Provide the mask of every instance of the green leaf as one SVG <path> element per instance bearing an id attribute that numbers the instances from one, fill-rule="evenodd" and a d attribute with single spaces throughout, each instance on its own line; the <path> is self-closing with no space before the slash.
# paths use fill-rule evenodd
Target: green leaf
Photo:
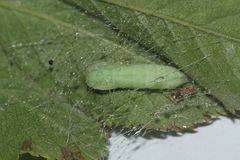
<path id="1" fill-rule="evenodd" d="M 215 116 L 226 114 L 223 108 L 199 91 L 195 97 L 188 97 L 184 100 L 176 104 L 169 99 L 173 91 L 145 90 L 117 90 L 106 92 L 99 92 L 88 87 L 85 82 L 85 75 L 87 67 L 98 62 L 121 63 L 127 64 L 132 63 L 154 63 L 159 64 L 163 63 L 158 56 L 149 54 L 149 52 L 137 46 L 137 44 L 127 40 L 105 27 L 103 23 L 96 18 L 88 15 L 78 8 L 56 0 L 31 1 L 27 0 L 0 1 L 0 112 L 1 128 L 0 139 L 1 159 L 16 159 L 20 153 L 29 152 L 35 155 L 40 155 L 49 159 L 60 159 L 70 155 L 76 158 L 82 156 L 86 159 L 100 159 L 107 156 L 107 144 L 106 140 L 108 132 L 103 127 L 121 126 L 129 128 L 137 126 L 138 130 L 142 128 L 157 129 L 164 131 L 181 131 L 185 129 L 195 127 L 200 124 L 211 122 Z"/>
<path id="2" fill-rule="evenodd" d="M 72 158 L 81 159 L 82 155 L 86 159 L 99 159 L 107 156 L 107 136 L 105 132 L 96 121 L 84 113 L 73 104 L 70 99 L 72 93 L 65 84 L 71 74 L 71 63 L 66 61 L 65 57 L 70 56 L 66 51 L 70 48 L 74 48 L 71 41 L 76 38 L 74 33 L 78 30 L 71 25 L 62 21 L 46 15 L 52 13 L 64 19 L 72 16 L 81 20 L 79 23 L 87 24 L 88 20 L 65 5 L 56 1 L 43 1 L 26 4 L 21 0 L 22 4 L 15 0 L 15 3 L 0 2 L 0 82 L 0 126 L 1 130 L 0 135 L 0 159 L 16 159 L 20 153 L 29 152 L 35 155 L 40 155 L 49 159 L 63 159 Z M 59 75 L 54 66 L 68 74 L 61 78 L 54 75 Z M 52 66 L 49 60 L 54 60 Z M 40 12 L 42 8 L 45 12 Z M 73 82 L 69 80 L 68 84 Z"/>
<path id="3" fill-rule="evenodd" d="M 2 151 L 0 155 L 1 159 L 17 159 L 19 153 L 29 152 L 35 155 L 40 155 L 50 159 L 60 159 L 66 156 L 67 152 L 75 154 L 81 155 L 87 159 L 97 159 L 95 158 L 106 156 L 106 138 L 99 125 L 80 111 L 73 107 L 66 98 L 66 97 L 59 95 L 59 91 L 57 91 L 53 88 L 47 88 L 41 89 L 39 85 L 29 80 L 28 74 L 20 75 L 14 72 L 19 72 L 19 70 L 9 66 L 3 66 L 1 69 L 1 85 L 0 102 L 1 110 L 0 114 L 1 126 L 1 131 L 0 135 L 1 145 L 0 147 Z M 1 59 L 1 63 L 6 63 L 7 59 Z M 9 76 L 5 76 L 3 75 L 9 72 Z M 5 57 L 2 53 L 0 57 Z"/>
<path id="4" fill-rule="evenodd" d="M 126 94 L 126 91 L 111 92 L 109 96 L 108 93 L 100 95 L 96 94 L 91 101 L 82 100 L 81 99 L 79 103 L 86 105 L 90 108 L 93 115 L 95 117 L 106 126 L 121 126 L 129 128 L 137 128 L 133 132 L 137 130 L 152 129 L 163 131 L 182 131 L 186 129 L 191 129 L 196 127 L 201 124 L 211 123 L 214 118 L 220 114 L 226 114 L 223 109 L 216 104 L 207 99 L 203 94 L 199 93 L 196 97 L 187 99 L 179 103 L 175 104 L 169 99 L 170 93 L 168 92 L 164 93 L 160 92 L 144 92 L 128 91 Z M 99 105 L 93 105 L 97 103 Z"/>
<path id="5" fill-rule="evenodd" d="M 89 112 L 97 120 L 101 122 L 106 126 L 112 127 L 113 126 L 122 126 L 130 128 L 134 126 L 138 126 L 141 128 L 158 129 L 162 131 L 181 131 L 185 129 L 193 128 L 202 123 L 208 123 L 212 121 L 212 116 L 214 117 L 220 114 L 226 114 L 223 108 L 219 106 L 206 97 L 200 92 L 194 97 L 188 98 L 182 102 L 176 104 L 172 101 L 170 99 L 172 91 L 164 91 L 166 92 L 159 91 L 143 90 L 139 91 L 129 90 L 122 90 L 103 92 L 90 91 L 88 96 L 80 90 L 77 90 L 75 95 L 75 103 L 87 106 L 86 112 Z M 105 51 L 105 61 L 129 63 L 150 63 L 148 62 L 162 63 L 157 55 L 152 55 L 147 51 L 143 51 L 136 48 L 133 49 L 128 46 L 121 44 L 118 49 L 109 53 Z M 76 8 L 81 8 L 87 5 L 83 5 L 87 3 L 89 7 L 95 7 L 90 5 L 90 1 L 78 1 L 79 5 L 72 1 L 67 1 L 67 4 Z M 119 37 L 121 41 L 126 41 L 126 39 Z M 91 13 L 96 13 L 97 11 L 90 10 L 93 12 Z M 128 41 L 129 45 L 133 45 L 132 43 Z"/>
<path id="6" fill-rule="evenodd" d="M 233 113 L 240 110 L 239 104 L 240 102 L 240 88 L 239 81 L 240 77 L 239 66 L 240 59 L 239 50 L 240 37 L 239 33 L 240 19 L 239 13 L 237 8 L 240 4 L 239 0 L 232 0 L 224 3 L 220 0 L 212 1 L 202 1 L 194 0 L 190 2 L 186 0 L 181 1 L 173 0 L 169 1 L 161 0 L 154 0 L 150 1 L 144 0 L 137 1 L 105 0 L 97 0 L 89 2 L 80 0 L 82 5 L 89 9 L 90 3 L 97 9 L 122 31 L 129 35 L 140 43 L 148 48 L 153 48 L 152 51 L 157 54 L 164 50 L 164 56 L 172 61 L 197 82 L 204 87 L 224 104 L 227 110 Z"/>

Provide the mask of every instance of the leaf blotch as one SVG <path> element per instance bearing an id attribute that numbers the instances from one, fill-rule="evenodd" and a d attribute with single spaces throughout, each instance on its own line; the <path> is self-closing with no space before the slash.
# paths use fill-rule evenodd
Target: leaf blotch
<path id="1" fill-rule="evenodd" d="M 33 151 L 32 150 L 32 141 L 28 139 L 27 139 L 23 141 L 21 146 L 21 150 L 27 152 Z"/>
<path id="2" fill-rule="evenodd" d="M 62 154 L 62 160 L 85 160 L 85 158 L 81 155 L 80 151 L 76 151 L 76 152 L 70 150 L 66 148 L 62 148 L 61 150 Z"/>

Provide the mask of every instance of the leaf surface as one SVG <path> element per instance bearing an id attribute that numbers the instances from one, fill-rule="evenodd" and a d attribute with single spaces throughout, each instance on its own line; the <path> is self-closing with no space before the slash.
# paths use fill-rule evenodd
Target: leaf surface
<path id="1" fill-rule="evenodd" d="M 228 111 L 233 112 L 240 110 L 239 103 L 240 89 L 239 80 L 240 76 L 239 67 L 240 58 L 239 49 L 240 37 L 239 33 L 240 19 L 238 8 L 240 5 L 239 1 L 235 0 L 224 2 L 220 0 L 214 1 L 201 1 L 195 0 L 190 2 L 186 0 L 179 1 L 175 0 L 168 1 L 162 0 L 161 1 L 155 0 L 150 1 L 144 0 L 135 1 L 105 0 L 84 1 L 79 0 L 80 4 L 84 8 L 88 10 L 90 6 L 100 13 L 106 17 L 118 28 L 123 32 L 127 34 L 141 44 L 152 50 L 156 54 L 163 54 L 165 58 L 174 63 L 202 86 L 207 89 L 209 93 L 213 95 L 223 103 Z"/>
<path id="2" fill-rule="evenodd" d="M 67 155 L 78 156 L 78 158 L 82 156 L 86 159 L 100 159 L 107 156 L 107 131 L 101 127 L 122 126 L 126 128 L 148 129 L 155 129 L 163 131 L 180 131 L 191 128 L 203 123 L 210 123 L 215 116 L 226 114 L 223 108 L 205 96 L 202 92 L 198 92 L 196 96 L 187 98 L 176 104 L 169 99 L 173 91 L 131 90 L 119 90 L 100 92 L 89 88 L 85 82 L 86 68 L 90 65 L 100 62 L 128 64 L 133 63 L 150 63 L 163 64 L 159 57 L 141 48 L 135 43 L 125 39 L 109 29 L 98 19 L 88 15 L 78 8 L 56 0 L 31 1 L 27 0 L 0 1 L 0 96 L 0 110 L 1 128 L 0 139 L 1 143 L 0 147 L 2 151 L 0 155 L 1 159 L 16 159 L 21 152 L 28 152 L 52 159 L 60 159 Z"/>
<path id="3" fill-rule="evenodd" d="M 69 55 L 66 49 L 73 48 L 71 45 L 72 36 L 75 40 L 75 33 L 77 29 L 68 24 L 47 15 L 48 12 L 63 18 L 82 15 L 80 14 L 74 14 L 72 9 L 61 3 L 51 1 L 47 1 L 35 3 L 24 4 L 24 0 L 20 5 L 17 0 L 15 3 L 0 2 L 0 57 L 0 113 L 1 129 L 0 136 L 1 148 L 0 159 L 16 159 L 20 153 L 30 152 L 34 155 L 40 155 L 49 159 L 63 159 L 67 158 L 86 159 L 100 159 L 107 156 L 107 136 L 105 132 L 98 123 L 75 106 L 70 99 L 72 92 L 68 85 L 74 82 L 67 77 L 74 76 L 71 72 L 71 63 L 64 60 L 64 58 Z M 83 17 L 82 23 L 87 24 L 88 20 Z M 39 11 L 48 6 L 49 10 Z M 53 64 L 49 61 L 53 60 Z"/>

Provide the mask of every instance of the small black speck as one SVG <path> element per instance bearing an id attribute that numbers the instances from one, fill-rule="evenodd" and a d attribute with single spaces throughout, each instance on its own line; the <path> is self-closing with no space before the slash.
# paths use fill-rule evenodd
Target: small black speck
<path id="1" fill-rule="evenodd" d="M 53 65 L 53 62 L 55 62 L 51 59 L 48 61 L 49 65 Z"/>

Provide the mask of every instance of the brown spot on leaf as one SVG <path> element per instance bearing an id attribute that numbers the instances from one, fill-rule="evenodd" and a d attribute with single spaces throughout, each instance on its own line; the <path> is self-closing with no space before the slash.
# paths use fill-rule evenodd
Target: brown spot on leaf
<path id="1" fill-rule="evenodd" d="M 62 160 L 85 160 L 85 158 L 81 155 L 80 151 L 76 151 L 76 152 L 70 150 L 66 148 L 62 148 L 61 150 L 62 154 Z"/>
<path id="2" fill-rule="evenodd" d="M 169 98 L 171 98 L 169 99 L 175 103 L 177 103 L 183 101 L 183 100 L 194 96 L 198 93 L 199 89 L 196 85 L 189 85 L 178 89 L 172 93 L 171 94 Z"/>
<path id="3" fill-rule="evenodd" d="M 27 152 L 33 151 L 32 150 L 32 141 L 28 139 L 27 139 L 23 141 L 21 146 L 21 150 Z"/>

